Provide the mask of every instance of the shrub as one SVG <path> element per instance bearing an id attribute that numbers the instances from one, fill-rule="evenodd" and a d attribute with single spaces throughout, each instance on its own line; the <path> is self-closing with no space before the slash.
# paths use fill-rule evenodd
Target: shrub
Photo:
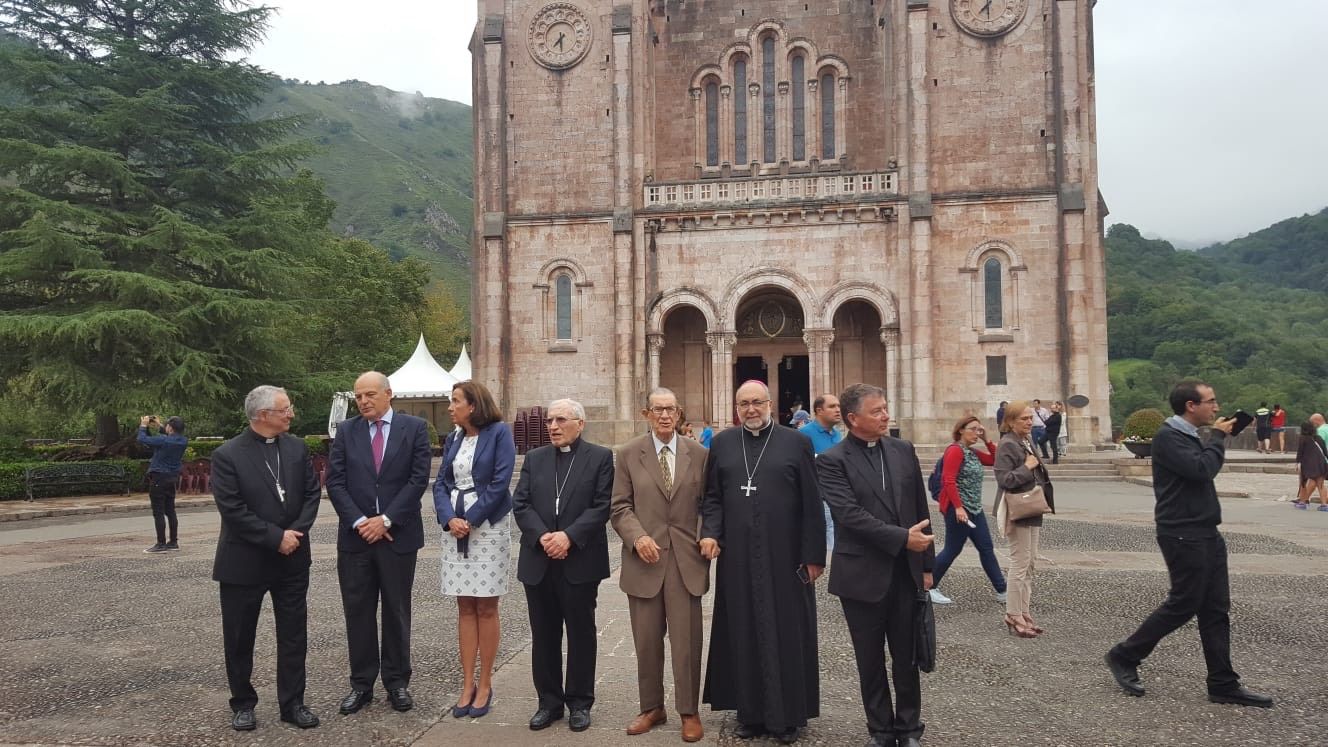
<path id="1" fill-rule="evenodd" d="M 324 436 L 305 436 L 304 440 L 311 456 L 316 455 L 326 455 L 328 452 L 327 442 Z"/>
<path id="2" fill-rule="evenodd" d="M 1151 408 L 1144 408 L 1136 411 L 1127 417 L 1123 427 L 1123 438 L 1127 440 L 1151 440 L 1166 419 L 1164 414 L 1159 410 Z"/>
<path id="3" fill-rule="evenodd" d="M 45 461 L 21 461 L 19 462 L 0 462 L 0 500 L 20 500 L 26 498 L 24 472 L 28 467 L 48 465 Z M 130 459 L 115 459 L 111 460 L 98 460 L 98 464 L 118 464 L 125 466 L 130 478 L 130 487 L 132 491 L 143 491 L 146 479 L 147 461 Z M 36 491 L 37 497 L 112 493 L 118 493 L 122 487 L 118 485 L 93 485 L 68 488 L 49 488 Z"/>

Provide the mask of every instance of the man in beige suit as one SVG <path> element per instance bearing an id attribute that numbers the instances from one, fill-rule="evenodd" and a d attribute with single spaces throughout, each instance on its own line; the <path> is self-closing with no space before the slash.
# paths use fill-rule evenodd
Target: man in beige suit
<path id="1" fill-rule="evenodd" d="M 682 740 L 696 743 L 704 736 L 698 713 L 703 633 L 701 599 L 709 586 L 709 562 L 701 557 L 698 540 L 699 506 L 704 487 L 707 450 L 696 441 L 676 435 L 679 406 L 674 392 L 661 388 L 650 392 L 644 413 L 651 425 L 651 433 L 631 440 L 618 450 L 612 498 L 612 525 L 624 542 L 620 586 L 627 596 L 637 659 L 641 714 L 626 728 L 629 735 L 640 735 L 665 722 L 663 675 L 665 631 L 671 645 L 676 705 L 682 721 Z"/>

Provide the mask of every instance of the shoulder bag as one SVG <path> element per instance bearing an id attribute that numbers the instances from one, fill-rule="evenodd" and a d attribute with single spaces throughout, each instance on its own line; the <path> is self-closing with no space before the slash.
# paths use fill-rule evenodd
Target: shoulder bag
<path id="1" fill-rule="evenodd" d="M 1031 490 L 1024 492 L 1006 492 L 1003 497 L 1009 521 L 1015 521 L 1040 516 L 1051 512 L 1051 508 L 1046 498 L 1042 484 L 1036 481 Z M 1033 453 L 1025 443 L 1025 452 Z M 1040 463 L 1035 469 L 1044 469 Z"/>

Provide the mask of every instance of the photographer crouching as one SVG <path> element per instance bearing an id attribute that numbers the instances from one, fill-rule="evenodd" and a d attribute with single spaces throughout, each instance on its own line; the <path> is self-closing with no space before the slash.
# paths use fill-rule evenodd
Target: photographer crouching
<path id="1" fill-rule="evenodd" d="M 184 435 L 185 423 L 179 416 L 170 417 L 163 426 L 158 417 L 145 415 L 141 419 L 137 437 L 138 442 L 152 450 L 148 473 L 149 493 L 156 533 L 156 544 L 143 552 L 150 553 L 159 553 L 178 549 L 178 522 L 175 505 L 177 487 L 182 469 L 182 460 L 188 441 Z M 158 434 L 152 435 L 149 430 L 155 427 L 161 429 Z M 169 542 L 167 541 L 166 528 L 169 521 Z"/>

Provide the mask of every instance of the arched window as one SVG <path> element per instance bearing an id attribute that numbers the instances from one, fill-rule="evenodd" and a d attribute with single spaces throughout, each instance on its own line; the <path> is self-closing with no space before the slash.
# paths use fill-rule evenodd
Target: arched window
<path id="1" fill-rule="evenodd" d="M 796 55 L 792 61 L 792 117 L 793 161 L 806 161 L 805 104 L 806 81 L 805 76 L 805 58 L 801 55 Z"/>
<path id="2" fill-rule="evenodd" d="M 836 99 L 835 76 L 831 73 L 825 73 L 821 78 L 820 84 L 821 104 L 821 130 L 822 160 L 834 160 L 837 156 L 837 151 L 835 139 L 835 103 Z"/>
<path id="3" fill-rule="evenodd" d="M 559 340 L 572 340 L 572 302 L 571 298 L 572 280 L 568 274 L 559 274 L 555 282 L 556 304 L 556 335 Z"/>
<path id="4" fill-rule="evenodd" d="M 718 84 L 712 81 L 705 86 L 706 136 L 706 165 L 713 167 L 719 165 L 719 97 Z"/>
<path id="5" fill-rule="evenodd" d="M 1003 327 L 1003 304 L 1002 269 L 1001 262 L 994 257 L 986 260 L 983 266 L 984 289 L 985 299 L 985 327 L 989 329 L 998 329 Z"/>
<path id="6" fill-rule="evenodd" d="M 748 134 L 747 107 L 748 87 L 747 74 L 747 60 L 739 57 L 734 64 L 734 112 L 735 144 L 734 165 L 746 165 L 748 161 Z"/>
<path id="7" fill-rule="evenodd" d="M 767 36 L 762 43 L 763 60 L 762 93 L 763 147 L 764 163 L 776 163 L 776 135 L 775 106 L 776 77 L 775 40 L 773 36 Z"/>

